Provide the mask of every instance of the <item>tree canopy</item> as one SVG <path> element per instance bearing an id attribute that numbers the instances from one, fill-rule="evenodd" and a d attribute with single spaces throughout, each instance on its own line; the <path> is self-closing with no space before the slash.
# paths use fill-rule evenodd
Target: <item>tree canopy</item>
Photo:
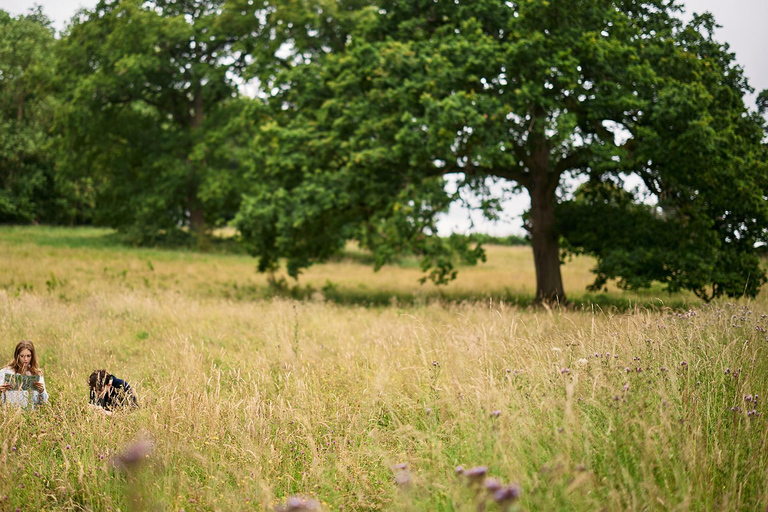
<path id="1" fill-rule="evenodd" d="M 668 1 L 555 0 L 444 2 L 409 0 L 358 7 L 357 23 L 350 30 L 344 47 L 288 69 L 274 78 L 285 86 L 274 89 L 268 100 L 274 120 L 259 127 L 254 152 L 258 172 L 236 219 L 249 250 L 260 258 L 260 268 L 267 269 L 286 256 L 291 274 L 338 251 L 346 240 L 355 239 L 373 251 L 379 265 L 405 249 L 420 254 L 434 279 L 441 282 L 455 275 L 453 252 L 471 261 L 482 257 L 482 248 L 436 237 L 435 220 L 457 196 L 445 193 L 445 175 L 459 172 L 464 186 L 483 194 L 487 178 L 507 180 L 532 198 L 527 220 L 537 272 L 537 299 L 544 301 L 566 300 L 560 274 L 561 234 L 568 243 L 564 248 L 597 256 L 598 285 L 613 277 L 630 286 L 647 286 L 653 279 L 696 291 L 704 297 L 755 293 L 765 277 L 754 257 L 754 245 L 766 239 L 766 184 L 761 142 L 764 132 L 763 121 L 742 103 L 749 86 L 727 47 L 712 39 L 714 23 L 709 15 L 682 22 L 678 6 Z M 641 223 L 613 226 L 627 236 L 651 222 L 662 232 L 673 226 L 683 238 L 656 237 L 628 248 L 601 236 L 593 245 L 585 235 L 599 224 L 597 201 L 568 201 L 564 189 L 569 177 L 592 183 L 621 183 L 630 174 L 638 177 L 658 204 L 659 216 L 634 215 L 640 197 L 606 203 L 615 215 Z M 486 202 L 485 211 L 493 216 L 495 204 Z M 577 210 L 589 213 L 570 223 Z"/>
<path id="2" fill-rule="evenodd" d="M 251 122 L 241 124 L 240 112 L 253 109 L 237 98 L 237 81 L 252 54 L 251 38 L 259 37 L 260 26 L 243 26 L 244 19 L 230 10 L 237 7 L 233 2 L 188 0 L 184 1 L 101 0 L 92 11 L 83 11 L 75 20 L 61 44 L 60 77 L 68 85 L 63 128 L 67 169 L 73 176 L 88 175 L 96 180 L 98 195 L 97 221 L 133 233 L 139 241 L 188 226 L 197 232 L 223 224 L 238 211 L 244 162 L 238 157 L 237 145 L 245 139 Z"/>
<path id="3" fill-rule="evenodd" d="M 62 183 L 57 180 L 50 133 L 53 123 L 56 102 L 53 80 L 55 61 L 53 51 L 55 40 L 51 24 L 39 8 L 26 15 L 14 17 L 0 10 L 0 222 L 69 221 L 71 212 Z"/>

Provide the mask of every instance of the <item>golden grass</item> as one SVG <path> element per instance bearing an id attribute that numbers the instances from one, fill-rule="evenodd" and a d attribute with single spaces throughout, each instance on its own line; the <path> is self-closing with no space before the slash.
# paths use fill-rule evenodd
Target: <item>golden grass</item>
<path id="1" fill-rule="evenodd" d="M 297 283 L 281 271 L 274 277 L 285 285 L 277 291 L 268 284 L 270 276 L 256 272 L 256 260 L 246 255 L 206 253 L 150 249 L 135 249 L 101 242 L 108 230 L 82 229 L 25 228 L 0 228 L 0 256 L 5 263 L 0 270 L 0 286 L 14 292 L 20 290 L 53 290 L 65 299 L 86 296 L 106 289 L 143 290 L 153 293 L 159 290 L 171 290 L 194 296 L 252 300 L 280 293 L 319 298 L 326 298 L 351 303 L 384 304 L 402 302 L 426 302 L 433 299 L 474 300 L 492 297 L 510 302 L 528 304 L 535 294 L 535 274 L 530 247 L 486 246 L 488 262 L 461 268 L 457 279 L 446 286 L 418 283 L 423 274 L 416 262 L 408 259 L 397 265 L 387 265 L 376 273 L 370 264 L 360 263 L 369 256 L 351 245 L 338 261 L 315 265 L 304 272 Z M 625 292 L 611 285 L 607 294 L 596 295 L 584 293 L 594 278 L 590 271 L 594 261 L 587 257 L 573 257 L 562 268 L 566 295 L 575 303 L 663 305 L 667 303 L 696 305 L 700 302 L 691 294 L 667 294 L 657 287 L 646 292 Z"/>
<path id="2" fill-rule="evenodd" d="M 23 337 L 35 341 L 51 395 L 51 405 L 32 414 L 5 409 L 0 417 L 0 510 L 267 510 L 294 494 L 315 497 L 325 510 L 478 510 L 477 500 L 488 495 L 454 475 L 454 467 L 487 465 L 493 478 L 521 484 L 522 496 L 516 508 L 526 510 L 757 510 L 768 502 L 768 431 L 761 403 L 768 394 L 766 300 L 709 306 L 686 313 L 635 308 L 624 313 L 516 308 L 494 301 L 416 304 L 373 308 L 340 305 L 320 300 L 231 300 L 214 291 L 225 282 L 258 279 L 248 258 L 154 251 L 38 245 L 9 237 L 0 240 L 0 354 L 9 357 L 15 342 Z M 108 417 L 88 411 L 86 377 L 96 367 L 105 367 L 135 385 L 142 408 Z M 126 472 L 112 467 L 110 459 L 142 435 L 153 440 L 155 449 L 146 460 Z M 314 269 L 316 280 L 350 281 L 366 272 L 349 261 Z M 372 278 L 402 287 L 411 269 L 393 268 Z M 406 462 L 412 484 L 398 487 L 392 465 Z M 523 260 L 522 251 L 500 249 L 499 257 Z"/>

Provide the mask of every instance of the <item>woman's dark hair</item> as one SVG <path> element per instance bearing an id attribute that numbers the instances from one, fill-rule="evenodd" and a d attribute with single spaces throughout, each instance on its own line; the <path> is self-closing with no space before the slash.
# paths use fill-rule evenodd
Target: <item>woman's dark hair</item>
<path id="1" fill-rule="evenodd" d="M 95 370 L 90 376 L 89 379 L 89 385 L 91 389 L 102 389 L 108 384 L 112 377 L 105 369 Z"/>

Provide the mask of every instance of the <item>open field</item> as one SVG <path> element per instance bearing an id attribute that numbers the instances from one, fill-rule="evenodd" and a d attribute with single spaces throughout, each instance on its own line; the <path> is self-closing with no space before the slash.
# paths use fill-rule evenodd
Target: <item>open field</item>
<path id="1" fill-rule="evenodd" d="M 419 283 L 422 273 L 414 259 L 407 259 L 374 273 L 369 255 L 351 246 L 338 261 L 312 266 L 296 282 L 283 273 L 275 275 L 278 286 L 269 286 L 269 276 L 257 273 L 255 259 L 231 250 L 223 254 L 136 248 L 128 248 L 118 243 L 109 230 L 86 228 L 71 229 L 11 227 L 0 227 L 0 248 L 3 264 L 0 274 L 0 286 L 13 295 L 19 291 L 50 292 L 64 300 L 76 300 L 100 292 L 121 290 L 154 293 L 173 291 L 190 297 L 241 300 L 270 298 L 276 295 L 293 298 L 326 299 L 337 303 L 370 305 L 423 304 L 435 300 L 462 301 L 489 298 L 513 304 L 529 305 L 535 293 L 535 275 L 530 247 L 487 246 L 488 262 L 472 267 L 461 267 L 457 280 L 446 286 Z M 593 279 L 589 271 L 593 261 L 586 257 L 576 257 L 567 262 L 563 269 L 564 285 L 569 298 L 575 305 L 628 308 L 633 305 L 687 307 L 701 302 L 692 294 L 667 294 L 660 288 L 639 292 L 624 292 L 611 287 L 608 293 L 594 294 L 584 292 Z"/>
<path id="2" fill-rule="evenodd" d="M 0 357 L 9 359 L 15 342 L 23 338 L 35 341 L 52 403 L 32 415 L 5 409 L 0 416 L 0 510 L 268 510 L 295 494 L 317 498 L 323 510 L 455 511 L 502 510 L 483 488 L 455 475 L 455 467 L 487 466 L 489 476 L 521 486 L 518 510 L 763 510 L 768 502 L 768 429 L 763 402 L 768 395 L 768 303 L 764 293 L 757 299 L 702 305 L 685 296 L 608 294 L 607 304 L 656 303 L 654 308 L 589 307 L 538 311 L 509 303 L 532 292 L 532 269 L 527 248 L 489 248 L 489 263 L 461 271 L 459 280 L 441 292 L 415 283 L 421 272 L 407 261 L 374 274 L 353 251 L 341 261 L 312 268 L 301 282 L 307 301 L 275 295 L 248 256 L 123 248 L 103 238 L 106 232 L 86 229 L 0 228 Z M 138 411 L 105 417 L 88 410 L 86 378 L 96 367 L 105 367 L 135 385 L 142 405 Z M 142 436 L 154 442 L 153 452 L 128 470 L 115 469 L 110 460 Z M 578 259 L 565 266 L 566 291 L 576 298 L 590 280 L 587 259 Z M 691 304 L 690 312 L 662 306 Z M 480 298 L 452 303 L 439 298 Z M 405 473 L 393 465 L 407 463 Z"/>

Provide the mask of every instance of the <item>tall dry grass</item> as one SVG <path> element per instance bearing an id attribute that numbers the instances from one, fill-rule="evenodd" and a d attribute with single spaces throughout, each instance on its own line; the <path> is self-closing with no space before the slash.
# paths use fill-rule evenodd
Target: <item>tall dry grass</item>
<path id="1" fill-rule="evenodd" d="M 17 339 L 35 341 L 51 397 L 50 405 L 31 414 L 5 408 L 0 417 L 0 510 L 266 510 L 294 495 L 314 496 L 325 510 L 476 510 L 489 493 L 454 475 L 456 466 L 487 466 L 490 477 L 519 484 L 523 492 L 515 507 L 526 510 L 758 510 L 767 504 L 768 444 L 763 402 L 768 395 L 766 301 L 721 303 L 684 313 L 668 310 L 532 310 L 490 300 L 372 308 L 283 299 L 244 301 L 201 292 L 200 273 L 228 272 L 233 257 L 154 254 L 150 270 L 145 251 L 41 246 L 0 241 L 0 283 L 16 283 L 0 289 L 0 349 L 8 358 Z M 107 417 L 88 410 L 86 378 L 96 367 L 104 367 L 132 383 L 140 395 L 141 409 Z M 153 440 L 154 451 L 126 471 L 109 462 L 141 437 Z M 139 286 L 142 269 L 167 276 Z M 102 269 L 128 268 L 124 279 Z M 405 484 L 394 465 L 407 463 Z M 38 283 L 51 271 L 58 284 Z M 488 510 L 499 509 L 487 499 Z"/>

